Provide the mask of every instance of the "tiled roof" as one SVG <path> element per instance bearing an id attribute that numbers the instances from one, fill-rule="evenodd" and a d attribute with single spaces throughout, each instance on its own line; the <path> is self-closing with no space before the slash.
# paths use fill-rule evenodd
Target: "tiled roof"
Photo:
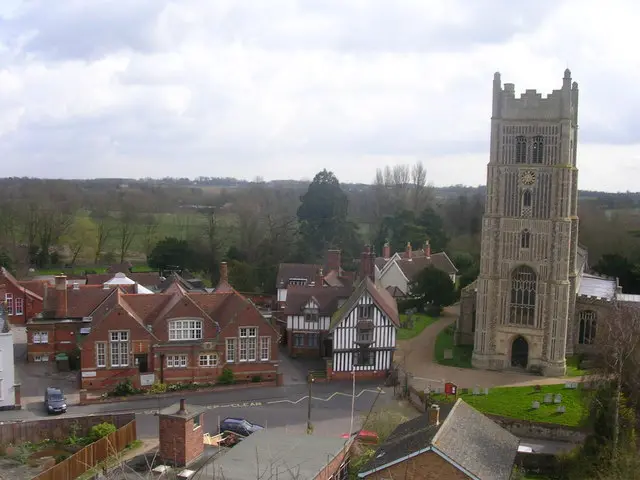
<path id="1" fill-rule="evenodd" d="M 411 282 L 421 271 L 430 266 L 432 266 L 450 275 L 457 273 L 457 270 L 445 252 L 433 253 L 430 257 L 421 256 L 401 259 L 395 261 L 404 274 Z"/>
<path id="2" fill-rule="evenodd" d="M 365 277 L 358 285 L 346 302 L 332 315 L 330 329 L 334 329 L 343 319 L 346 315 L 355 305 L 365 292 L 370 294 L 374 302 L 390 320 L 394 325 L 399 326 L 400 324 L 396 300 L 390 295 L 388 291 L 381 286 L 373 282 L 369 277 Z"/>
<path id="3" fill-rule="evenodd" d="M 21 286 L 43 298 L 44 298 L 45 284 L 49 283 L 45 280 L 28 280 L 26 281 L 21 281 L 19 282 Z"/>
<path id="4" fill-rule="evenodd" d="M 40 300 L 43 300 L 43 296 L 38 294 L 35 292 L 21 285 L 13 275 L 4 267 L 0 267 L 0 277 L 4 278 L 5 281 L 13 286 L 20 291 L 24 292 L 27 295 Z"/>
<path id="5" fill-rule="evenodd" d="M 319 315 L 332 315 L 338 308 L 339 299 L 348 299 L 352 292 L 351 286 L 346 287 L 316 286 L 311 287 L 297 286 L 290 286 L 287 291 L 286 307 L 283 312 L 287 315 L 292 315 L 299 314 L 309 299 L 313 297 L 319 302 Z"/>
<path id="6" fill-rule="evenodd" d="M 388 286 L 386 289 L 389 294 L 393 297 L 396 298 L 400 298 L 405 297 L 406 294 L 398 287 L 396 286 Z"/>
<path id="7" fill-rule="evenodd" d="M 519 443 L 519 439 L 473 408 L 459 398 L 447 414 L 445 405 L 441 407 L 440 415 L 441 419 L 446 416 L 439 426 L 429 425 L 429 413 L 424 414 L 400 425 L 378 449 L 371 460 L 363 467 L 360 477 L 364 477 L 376 470 L 381 471 L 392 463 L 401 461 L 409 455 L 432 448 L 447 456 L 451 461 L 482 480 L 507 480 L 511 477 L 513 466 Z"/>
<path id="8" fill-rule="evenodd" d="M 277 287 L 280 287 L 280 285 L 287 286 L 290 279 L 295 278 L 305 278 L 310 282 L 314 281 L 318 272 L 322 266 L 314 264 L 304 264 L 282 263 L 279 265 L 276 282 Z"/>
<path id="9" fill-rule="evenodd" d="M 617 284 L 616 279 L 605 277 L 601 277 L 586 273 L 582 275 L 578 294 L 582 296 L 587 296 L 596 297 L 608 300 L 612 300 L 615 296 Z"/>
<path id="10" fill-rule="evenodd" d="M 101 286 L 86 286 L 82 285 L 75 289 L 70 285 L 67 289 L 67 317 L 72 318 L 79 318 L 91 316 L 94 310 L 117 288 L 111 289 L 105 289 Z M 48 294 L 52 294 L 56 291 L 52 287 L 48 287 Z"/>

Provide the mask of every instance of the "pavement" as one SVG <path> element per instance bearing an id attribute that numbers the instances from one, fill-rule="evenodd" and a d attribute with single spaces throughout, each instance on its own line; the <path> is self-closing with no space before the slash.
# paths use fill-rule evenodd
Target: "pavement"
<path id="1" fill-rule="evenodd" d="M 437 335 L 450 325 L 456 322 L 459 315 L 459 304 L 445 308 L 441 318 L 427 327 L 418 335 L 412 339 L 398 342 L 398 353 L 396 357 L 397 361 L 405 370 L 413 375 L 413 386 L 418 389 L 424 389 L 430 386 L 441 386 L 447 382 L 451 382 L 462 388 L 509 386 L 525 386 L 559 384 L 569 381 L 579 382 L 581 378 L 571 377 L 547 377 L 521 372 L 500 372 L 441 365 L 435 362 L 435 343 Z"/>

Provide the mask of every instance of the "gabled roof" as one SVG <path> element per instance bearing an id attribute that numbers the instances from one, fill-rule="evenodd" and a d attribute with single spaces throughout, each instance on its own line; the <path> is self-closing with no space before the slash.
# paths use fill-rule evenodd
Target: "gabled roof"
<path id="1" fill-rule="evenodd" d="M 362 478 L 425 452 L 432 451 L 445 459 L 472 478 L 483 480 L 508 480 L 511 476 L 513 466 L 519 443 L 519 439 L 479 412 L 465 403 L 462 399 L 458 399 L 439 426 L 430 425 L 428 412 L 398 426 L 385 442 L 377 450 L 358 476 Z M 446 411 L 444 407 L 440 411 L 441 418 Z"/>
<path id="2" fill-rule="evenodd" d="M 0 267 L 0 276 L 4 278 L 6 283 L 11 284 L 12 286 L 26 295 L 37 299 L 43 301 L 43 296 L 36 293 L 21 285 L 13 275 L 4 267 Z"/>
<path id="3" fill-rule="evenodd" d="M 455 274 L 459 271 L 457 269 L 453 264 L 445 252 L 438 252 L 429 257 L 423 256 L 404 258 L 394 261 L 398 266 L 408 281 L 412 280 L 423 270 L 428 267 L 432 266 L 450 275 Z M 385 267 L 384 272 L 390 267 L 391 263 Z"/>
<path id="4" fill-rule="evenodd" d="M 285 263 L 281 263 L 279 266 L 276 281 L 276 285 L 279 289 L 281 285 L 286 288 L 290 279 L 295 278 L 302 278 L 306 279 L 310 282 L 313 282 L 318 272 L 322 267 L 321 265 L 313 264 Z"/>
<path id="5" fill-rule="evenodd" d="M 183 290 L 184 292 L 195 291 L 205 291 L 198 286 L 194 285 L 188 280 L 187 280 L 182 276 L 175 272 L 173 272 L 164 280 L 162 280 L 158 286 L 158 290 L 161 292 L 176 292 L 178 288 Z"/>
<path id="6" fill-rule="evenodd" d="M 319 315 L 328 316 L 332 315 L 336 312 L 340 300 L 349 298 L 353 289 L 349 286 L 345 287 L 317 286 L 307 287 L 309 286 L 290 286 L 287 291 L 286 305 L 284 311 L 284 315 L 293 315 L 300 314 L 310 298 L 315 298 L 318 303 L 318 311 Z"/>
<path id="7" fill-rule="evenodd" d="M 333 315 L 331 321 L 330 330 L 333 330 L 345 317 L 352 309 L 365 292 L 371 296 L 374 302 L 378 307 L 389 319 L 397 328 L 400 324 L 396 300 L 389 294 L 389 292 L 380 285 L 373 282 L 369 277 L 364 277 L 360 282 L 349 298 Z"/>
<path id="8" fill-rule="evenodd" d="M 402 291 L 399 287 L 395 286 L 388 286 L 386 289 L 389 294 L 394 298 L 401 298 L 406 296 L 405 292 Z"/>

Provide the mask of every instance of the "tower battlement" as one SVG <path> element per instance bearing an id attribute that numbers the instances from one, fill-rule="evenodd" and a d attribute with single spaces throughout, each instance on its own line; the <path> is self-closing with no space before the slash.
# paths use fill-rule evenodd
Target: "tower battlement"
<path id="1" fill-rule="evenodd" d="M 540 120 L 538 121 L 566 119 L 577 122 L 578 88 L 577 82 L 572 82 L 570 69 L 565 69 L 562 88 L 545 95 L 534 89 L 528 89 L 523 93 L 516 97 L 514 83 L 506 83 L 502 85 L 500 72 L 495 72 L 493 83 L 493 101 L 492 118 L 497 119 L 523 121 Z"/>

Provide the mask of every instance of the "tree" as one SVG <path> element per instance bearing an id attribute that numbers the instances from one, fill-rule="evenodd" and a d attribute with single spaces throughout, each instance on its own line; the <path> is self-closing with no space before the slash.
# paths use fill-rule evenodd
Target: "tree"
<path id="1" fill-rule="evenodd" d="M 621 254 L 614 253 L 612 254 L 604 254 L 594 266 L 593 269 L 601 274 L 613 277 L 618 278 L 626 293 L 640 293 L 640 272 L 637 265 Z"/>
<path id="2" fill-rule="evenodd" d="M 94 264 L 98 264 L 101 256 L 113 232 L 113 228 L 111 222 L 111 218 L 107 212 L 102 210 L 93 210 L 90 215 L 95 225 L 94 250 Z"/>
<path id="3" fill-rule="evenodd" d="M 420 214 L 417 220 L 418 225 L 423 228 L 430 242 L 431 246 L 434 251 L 443 251 L 446 249 L 449 239 L 444 229 L 444 223 L 442 219 L 434 209 L 430 207 L 426 207 Z"/>
<path id="4" fill-rule="evenodd" d="M 202 255 L 203 263 L 203 270 L 209 274 L 209 278 L 212 285 L 217 283 L 218 270 L 219 248 L 218 225 L 215 208 L 211 207 L 201 211 L 205 217 L 206 221 L 203 228 L 202 235 L 204 242 L 204 251 Z"/>
<path id="5" fill-rule="evenodd" d="M 432 266 L 429 266 L 421 271 L 413 281 L 409 284 L 409 295 L 415 306 L 424 309 L 428 308 L 434 310 L 434 314 L 440 315 L 442 307 L 450 305 L 454 302 L 456 297 L 454 284 L 446 273 Z"/>
<path id="6" fill-rule="evenodd" d="M 158 239 L 157 230 L 158 232 L 159 224 L 158 218 L 154 215 L 150 214 L 144 217 L 143 222 L 142 231 L 144 252 L 148 262 L 151 252 L 157 243 Z"/>
<path id="7" fill-rule="evenodd" d="M 241 292 L 255 292 L 258 284 L 258 281 L 255 268 L 250 264 L 242 261 L 232 260 L 229 266 L 229 283 L 237 290 Z"/>
<path id="8" fill-rule="evenodd" d="M 127 205 L 123 205 L 118 224 L 117 232 L 119 243 L 120 259 L 120 263 L 124 263 L 126 257 L 130 249 L 132 243 L 138 232 L 138 224 L 135 212 L 131 206 Z"/>
<path id="9" fill-rule="evenodd" d="M 345 232 L 347 225 L 348 199 L 335 175 L 325 169 L 315 176 L 307 191 L 301 198 L 301 204 L 298 209 L 297 215 L 300 225 L 303 246 L 310 249 L 310 254 L 314 257 L 320 256 L 328 247 L 338 245 Z"/>
<path id="10" fill-rule="evenodd" d="M 155 245 L 148 258 L 148 263 L 150 267 L 160 270 L 164 270 L 172 267 L 185 268 L 192 268 L 195 262 L 195 253 L 187 241 L 171 237 L 166 237 Z"/>
<path id="11" fill-rule="evenodd" d="M 93 247 L 93 241 L 96 236 L 96 226 L 90 218 L 80 212 L 74 216 L 72 224 L 61 240 L 69 247 L 71 254 L 70 264 L 74 265 L 78 257 L 90 254 Z"/>

